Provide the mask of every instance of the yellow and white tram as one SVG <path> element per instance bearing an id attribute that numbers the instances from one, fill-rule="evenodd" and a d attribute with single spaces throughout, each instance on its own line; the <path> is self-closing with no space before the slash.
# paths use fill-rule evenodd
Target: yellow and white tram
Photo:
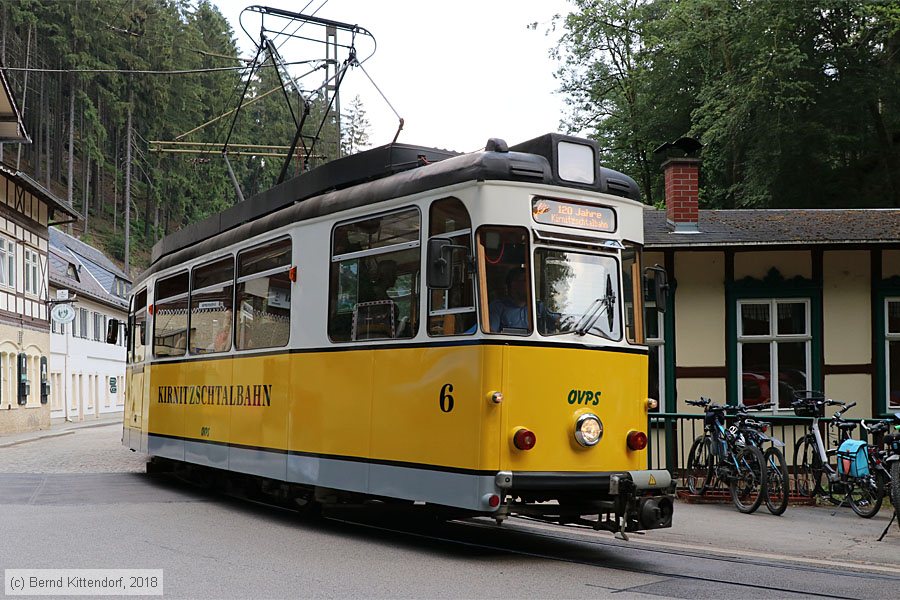
<path id="1" fill-rule="evenodd" d="M 599 165 L 592 141 L 551 133 L 514 147 L 492 138 L 483 152 L 461 155 L 425 148 L 394 144 L 334 161 L 160 241 L 131 301 L 123 444 L 160 462 L 194 465 L 257 477 L 292 497 L 321 501 L 364 497 L 425 503 L 500 519 L 515 514 L 621 532 L 671 526 L 673 485 L 669 472 L 646 470 L 648 352 L 643 340 L 642 209 L 633 180 Z"/>

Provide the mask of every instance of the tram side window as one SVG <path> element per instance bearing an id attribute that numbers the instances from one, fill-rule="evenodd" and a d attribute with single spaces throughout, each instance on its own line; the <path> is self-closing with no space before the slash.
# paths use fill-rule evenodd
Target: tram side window
<path id="1" fill-rule="evenodd" d="M 189 344 L 192 354 L 202 354 L 229 351 L 232 345 L 233 306 L 232 301 L 234 270 L 234 261 L 232 256 L 198 267 L 193 270 L 190 303 L 190 321 Z"/>
<path id="2" fill-rule="evenodd" d="M 489 308 L 482 315 L 482 327 L 486 332 L 519 335 L 526 335 L 531 333 L 533 325 L 528 233 L 524 227 L 482 227 L 478 233 L 478 243 L 479 263 L 484 276 L 481 282 L 482 305 Z"/>
<path id="3" fill-rule="evenodd" d="M 433 202 L 430 209 L 429 237 L 440 237 L 449 238 L 454 245 L 464 246 L 467 250 L 455 249 L 452 254 L 452 284 L 449 290 L 435 289 L 429 290 L 428 334 L 432 336 L 471 334 L 475 332 L 477 325 L 475 302 L 474 272 L 469 267 L 468 257 L 471 256 L 471 224 L 468 212 L 460 200 L 452 197 Z"/>
<path id="4" fill-rule="evenodd" d="M 633 244 L 627 244 L 622 253 L 623 288 L 622 293 L 625 311 L 625 329 L 628 342 L 634 344 L 644 344 L 643 303 L 643 297 L 642 290 L 643 286 L 640 247 Z"/>
<path id="5" fill-rule="evenodd" d="M 130 328 L 130 335 L 129 339 L 130 343 L 128 354 L 129 359 L 132 364 L 143 362 L 145 357 L 147 309 L 147 290 L 145 289 L 134 295 L 133 300 Z"/>
<path id="6" fill-rule="evenodd" d="M 289 275 L 291 263 L 291 240 L 287 238 L 267 245 L 242 252 L 238 256 L 238 266 L 236 296 L 237 319 L 236 336 L 236 347 L 241 350 L 287 346 L 290 337 L 291 305 L 291 283 Z"/>
<path id="7" fill-rule="evenodd" d="M 188 292 L 189 282 L 188 271 L 160 280 L 156 283 L 154 308 L 154 340 L 153 349 L 155 357 L 165 357 L 184 356 L 187 346 L 188 304 Z"/>
<path id="8" fill-rule="evenodd" d="M 413 338 L 418 330 L 420 263 L 420 217 L 418 209 L 408 209 L 376 217 L 339 225 L 334 229 L 331 261 L 328 334 L 333 342 L 344 342 L 361 340 Z"/>

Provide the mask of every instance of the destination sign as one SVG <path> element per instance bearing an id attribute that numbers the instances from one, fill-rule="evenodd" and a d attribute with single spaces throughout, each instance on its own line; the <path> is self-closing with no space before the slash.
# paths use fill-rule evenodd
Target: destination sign
<path id="1" fill-rule="evenodd" d="M 533 200 L 532 212 L 535 222 L 545 224 L 603 232 L 614 232 L 616 228 L 616 217 L 614 209 L 568 202 L 564 202 L 543 198 Z"/>

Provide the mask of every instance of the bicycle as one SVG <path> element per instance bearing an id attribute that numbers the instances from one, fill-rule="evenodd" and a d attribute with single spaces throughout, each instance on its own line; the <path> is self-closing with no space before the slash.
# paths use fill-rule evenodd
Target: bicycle
<path id="1" fill-rule="evenodd" d="M 889 472 L 891 480 L 890 491 L 890 497 L 899 526 L 900 524 L 900 413 L 895 413 L 891 421 L 889 421 L 895 432 L 884 436 L 883 443 L 886 448 L 886 456 L 885 461 L 889 466 Z"/>
<path id="2" fill-rule="evenodd" d="M 772 436 L 765 435 L 768 429 L 768 423 L 751 419 L 749 414 L 749 410 L 757 411 L 772 407 L 774 403 L 770 402 L 765 404 L 756 405 L 751 408 L 743 404 L 734 407 L 736 422 L 739 429 L 745 433 L 747 440 L 762 451 L 765 460 L 766 472 L 766 491 L 765 500 L 767 508 L 771 514 L 778 516 L 784 513 L 788 505 L 790 490 L 790 483 L 786 461 L 781 448 L 785 447 L 784 442 Z M 764 448 L 767 443 L 771 445 Z"/>
<path id="3" fill-rule="evenodd" d="M 871 452 L 871 456 L 877 468 L 883 469 L 886 480 L 886 487 L 893 509 L 892 517 L 878 541 L 884 538 L 893 522 L 897 519 L 900 528 L 900 413 L 894 413 L 891 418 L 870 422 L 862 421 L 862 426 L 875 441 L 881 436 L 880 443 L 874 443 Z"/>
<path id="4" fill-rule="evenodd" d="M 794 451 L 795 481 L 797 494 L 808 496 L 821 496 L 837 506 L 848 504 L 858 516 L 869 519 L 879 512 L 883 500 L 886 482 L 886 471 L 874 463 L 871 450 L 865 443 L 852 439 L 851 432 L 857 424 L 844 421 L 843 414 L 856 405 L 856 401 L 849 404 L 825 398 L 819 391 L 803 390 L 796 393 L 792 406 L 797 416 L 812 418 L 805 435 L 797 441 Z M 825 406 L 840 406 L 829 425 L 829 430 L 837 429 L 837 448 L 826 449 L 819 427 L 819 420 L 824 417 Z M 836 456 L 837 468 L 830 464 L 829 456 Z M 859 456 L 860 452 L 866 454 L 861 461 Z"/>
<path id="5" fill-rule="evenodd" d="M 719 481 L 727 484 L 734 505 L 742 513 L 749 514 L 757 510 L 766 496 L 766 461 L 760 449 L 747 442 L 746 434 L 736 424 L 725 429 L 725 417 L 728 407 L 713 404 L 707 397 L 696 401 L 687 400 L 688 404 L 703 407 L 705 411 L 704 426 L 705 433 L 694 440 L 690 450 L 687 465 L 688 475 L 687 479 L 688 487 L 692 494 L 702 495 Z"/>

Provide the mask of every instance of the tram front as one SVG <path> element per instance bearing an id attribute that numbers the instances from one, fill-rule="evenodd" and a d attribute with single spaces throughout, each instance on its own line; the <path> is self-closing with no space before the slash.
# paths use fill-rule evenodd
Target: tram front
<path id="1" fill-rule="evenodd" d="M 481 187 L 474 240 L 479 303 L 479 328 L 483 336 L 485 365 L 494 365 L 497 377 L 484 377 L 484 394 L 500 413 L 500 453 L 496 487 L 499 518 L 508 513 L 562 523 L 578 524 L 620 533 L 671 526 L 675 485 L 668 470 L 647 470 L 648 414 L 657 401 L 648 399 L 648 350 L 644 338 L 645 303 L 653 311 L 664 309 L 665 273 L 659 268 L 642 269 L 643 206 L 634 200 L 580 189 L 567 189 L 564 184 L 544 187 L 492 182 Z M 436 270 L 454 260 L 449 240 L 431 242 L 429 256 Z"/>

